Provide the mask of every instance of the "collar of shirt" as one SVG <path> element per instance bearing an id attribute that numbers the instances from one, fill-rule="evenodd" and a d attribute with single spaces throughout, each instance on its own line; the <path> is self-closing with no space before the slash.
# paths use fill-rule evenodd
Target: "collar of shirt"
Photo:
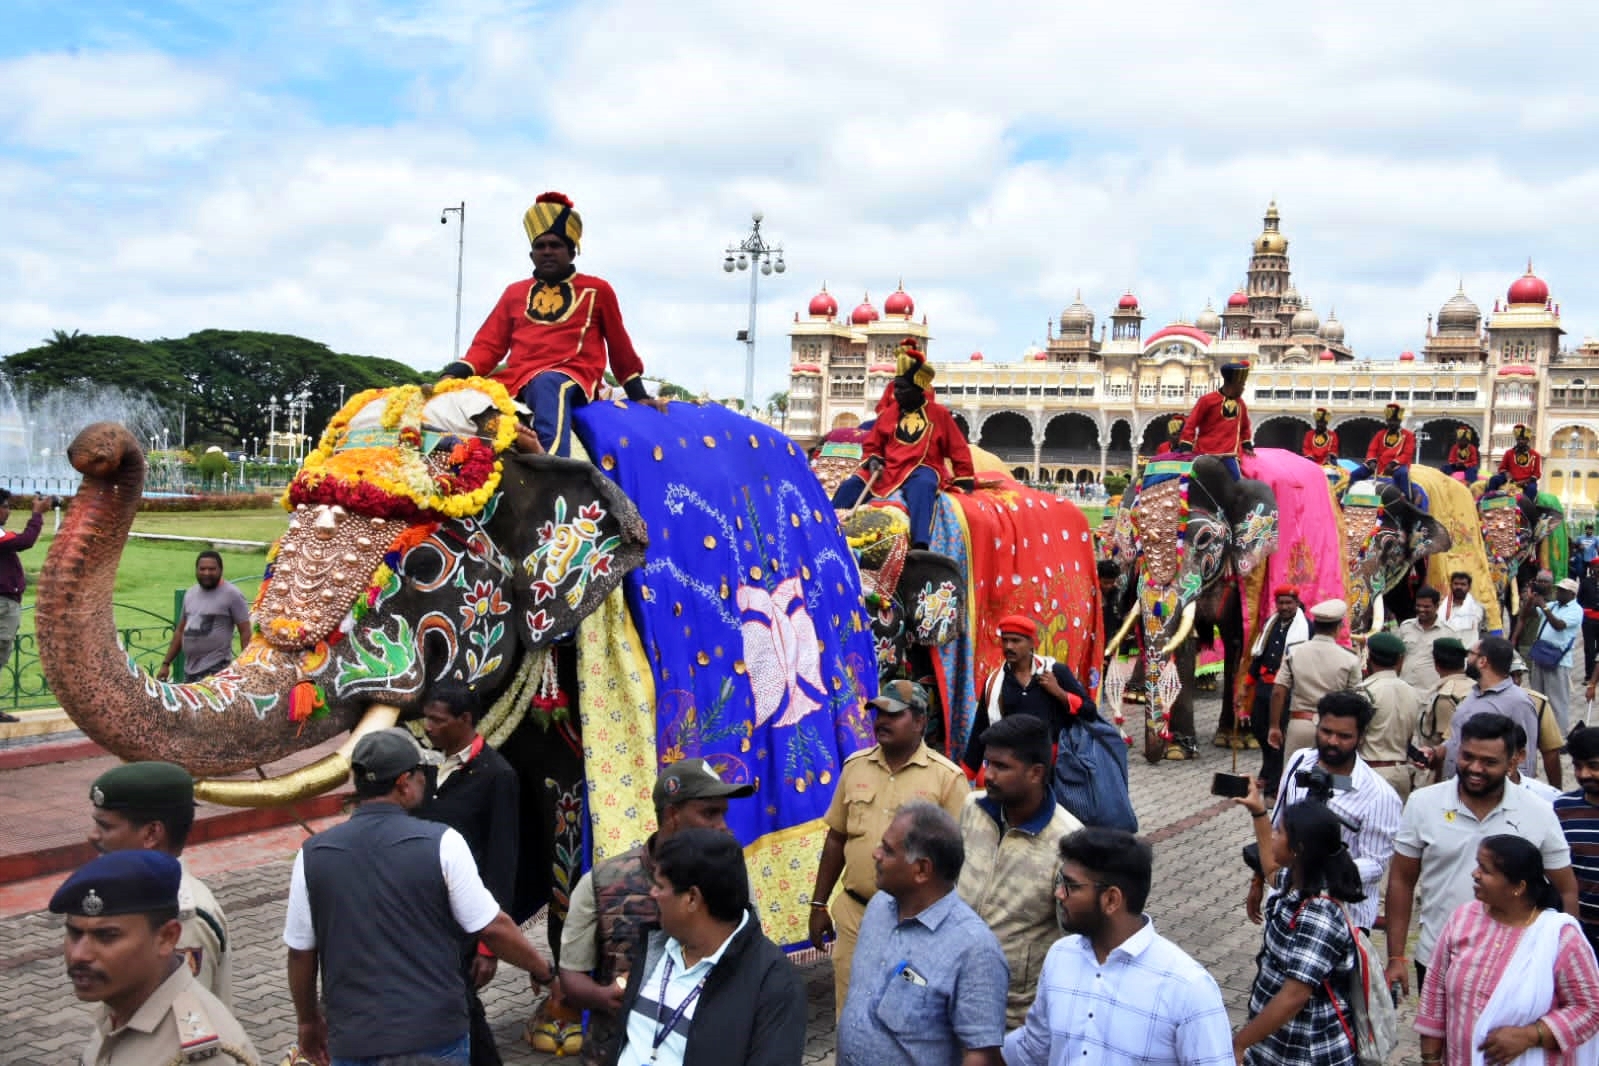
<path id="1" fill-rule="evenodd" d="M 1032 660 L 1029 684 L 1039 676 L 1047 667 L 1043 659 L 1035 653 Z M 1010 663 L 1006 662 L 1003 667 L 1006 676 L 1015 678 L 1015 672 Z"/>
<path id="2" fill-rule="evenodd" d="M 930 765 L 929 752 L 930 750 L 925 742 L 920 743 L 904 765 L 914 765 L 925 766 Z M 879 744 L 871 749 L 866 757 L 871 761 L 878 763 L 887 768 L 887 761 L 882 752 L 881 745 Z"/>
<path id="3" fill-rule="evenodd" d="M 745 927 L 749 920 L 749 913 L 747 909 L 736 928 L 719 946 L 714 952 L 704 957 L 692 967 L 687 966 L 682 951 L 681 943 L 675 938 L 668 937 L 664 952 L 684 977 L 691 972 L 710 969 L 720 962 L 732 941 Z"/>
<path id="4" fill-rule="evenodd" d="M 179 964 L 120 1029 L 111 1029 L 109 1008 L 102 1004 L 97 1024 L 103 1036 L 111 1036 L 124 1031 L 133 1030 L 147 1034 L 152 1033 L 160 1026 L 178 994 L 191 977 L 186 965 Z"/>
<path id="5" fill-rule="evenodd" d="M 480 755 L 485 745 L 485 741 L 481 734 L 474 734 L 472 741 L 465 747 L 458 751 L 445 757 L 439 768 L 437 775 L 437 783 L 441 783 L 456 771 L 464 767 Z"/>
<path id="6" fill-rule="evenodd" d="M 1004 822 L 1003 807 L 985 794 L 980 796 L 975 802 L 1000 828 L 1002 833 L 1011 829 L 1019 831 L 1035 837 L 1045 831 L 1053 818 L 1056 802 L 1051 789 L 1046 779 L 1043 800 L 1038 809 L 1026 822 L 1017 825 L 1009 826 Z"/>
<path id="7" fill-rule="evenodd" d="M 1498 684 L 1486 689 L 1483 687 L 1480 681 L 1475 683 L 1473 687 L 1474 693 L 1480 695 L 1488 695 L 1503 692 L 1515 687 L 1514 682 L 1512 678 L 1507 678 Z"/>
<path id="8" fill-rule="evenodd" d="M 899 904 L 897 899 L 890 897 L 890 904 L 893 909 L 895 927 L 910 922 L 918 922 L 935 933 L 959 902 L 958 893 L 952 888 L 946 895 L 910 919 L 902 919 L 898 918 Z"/>
<path id="9" fill-rule="evenodd" d="M 1402 621 L 1398 628 L 1402 630 L 1407 630 L 1425 633 L 1447 628 L 1435 617 L 1434 625 L 1430 627 L 1422 627 L 1418 620 L 1413 618 Z"/>
<path id="10" fill-rule="evenodd" d="M 1520 807 L 1521 797 L 1533 795 L 1515 783 L 1506 776 L 1500 802 L 1479 820 L 1476 815 L 1462 800 L 1458 783 L 1456 788 L 1448 793 L 1444 805 L 1444 810 L 1468 817 L 1480 823 L 1485 823 L 1501 812 L 1510 814 Z"/>
<path id="11" fill-rule="evenodd" d="M 1143 926 L 1135 933 L 1110 951 L 1107 955 L 1106 961 L 1119 954 L 1131 959 L 1137 959 L 1154 943 L 1156 935 L 1152 920 L 1148 915 L 1143 915 Z M 1080 934 L 1075 937 L 1078 950 L 1091 959 L 1095 966 L 1099 963 L 1090 938 Z"/>

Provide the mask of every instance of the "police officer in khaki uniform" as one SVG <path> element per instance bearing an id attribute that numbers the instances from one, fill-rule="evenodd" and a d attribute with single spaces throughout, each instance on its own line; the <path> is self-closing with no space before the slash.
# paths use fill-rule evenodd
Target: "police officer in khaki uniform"
<path id="1" fill-rule="evenodd" d="M 185 1066 L 203 1062 L 220 1066 L 259 1066 L 259 1058 L 246 1034 L 224 1005 L 197 981 L 179 953 L 178 895 L 182 872 L 177 860 L 156 850 L 130 850 L 101 855 L 72 875 L 56 891 L 49 904 L 50 912 L 65 915 L 64 958 L 77 999 L 99 1004 L 94 1031 L 81 1056 L 81 1066 Z"/>
<path id="2" fill-rule="evenodd" d="M 1368 675 L 1358 688 L 1373 706 L 1375 713 L 1361 740 L 1358 753 L 1377 773 L 1395 789 L 1402 801 L 1407 799 L 1412 789 L 1412 777 L 1406 750 L 1417 730 L 1421 712 L 1421 700 L 1415 688 L 1400 676 L 1405 657 L 1406 643 L 1396 634 L 1384 631 L 1371 636 L 1367 641 Z"/>
<path id="3" fill-rule="evenodd" d="M 104 773 L 91 785 L 92 824 L 88 842 L 102 853 L 141 849 L 155 850 L 180 860 L 195 814 L 193 778 L 185 770 L 169 762 L 129 762 Z M 198 981 L 232 1009 L 231 958 L 226 917 L 209 888 L 184 867 L 179 896 L 182 933 L 177 949 Z"/>
<path id="4" fill-rule="evenodd" d="M 1311 607 L 1312 639 L 1296 646 L 1287 653 L 1275 679 L 1271 707 L 1272 725 L 1267 742 L 1282 749 L 1285 763 L 1298 749 L 1314 745 L 1316 708 L 1321 698 L 1331 692 L 1355 689 L 1361 681 L 1359 659 L 1353 652 L 1337 643 L 1338 630 L 1347 612 L 1347 604 L 1341 598 L 1321 602 Z"/>
<path id="5" fill-rule="evenodd" d="M 904 680 L 890 682 L 873 701 L 877 746 L 851 755 L 845 762 L 825 820 L 828 830 L 810 901 L 810 937 L 819 951 L 830 937 L 835 940 L 832 953 L 836 1012 L 842 1010 L 848 988 L 851 958 L 866 905 L 877 890 L 873 853 L 902 805 L 917 799 L 934 803 L 958 820 L 969 788 L 965 774 L 951 761 L 927 747 L 924 740 L 929 706 L 926 691 L 918 684 Z M 842 890 L 829 906 L 828 900 L 842 875 Z"/>

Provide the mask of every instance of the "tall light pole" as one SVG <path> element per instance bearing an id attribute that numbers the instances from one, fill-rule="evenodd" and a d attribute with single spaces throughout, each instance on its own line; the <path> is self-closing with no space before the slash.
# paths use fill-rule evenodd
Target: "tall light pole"
<path id="1" fill-rule="evenodd" d="M 769 245 L 761 235 L 762 212 L 752 212 L 752 229 L 750 235 L 740 242 L 727 247 L 723 267 L 726 272 L 750 270 L 749 329 L 740 331 L 736 338 L 746 344 L 745 414 L 752 415 L 754 410 L 754 381 L 758 279 L 760 274 L 783 273 L 786 269 L 781 244 Z M 752 264 L 758 268 L 750 271 Z"/>
<path id="2" fill-rule="evenodd" d="M 269 432 L 267 440 L 269 448 L 269 463 L 275 463 L 276 459 L 275 452 L 277 441 L 277 436 L 275 426 L 275 420 L 280 408 L 277 395 L 273 394 L 270 398 L 268 409 L 270 422 L 269 427 Z"/>
<path id="3" fill-rule="evenodd" d="M 458 361 L 460 357 L 460 339 L 462 296 L 462 274 L 464 263 L 464 235 L 466 212 L 466 205 L 464 200 L 456 207 L 447 207 L 441 210 L 440 224 L 448 224 L 448 214 L 454 213 L 458 214 L 459 225 L 458 238 L 458 261 L 453 360 Z"/>

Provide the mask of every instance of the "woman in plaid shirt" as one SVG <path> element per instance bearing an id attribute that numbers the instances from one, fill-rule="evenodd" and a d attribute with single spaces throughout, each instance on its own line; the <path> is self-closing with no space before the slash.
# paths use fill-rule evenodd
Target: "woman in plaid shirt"
<path id="1" fill-rule="evenodd" d="M 1233 1038 L 1246 1066 L 1356 1066 L 1356 1050 L 1342 1020 L 1349 1018 L 1349 1004 L 1342 990 L 1357 965 L 1353 931 L 1342 903 L 1364 899 L 1361 877 L 1344 843 L 1338 817 L 1321 803 L 1305 800 L 1286 809 L 1279 828 L 1272 829 L 1256 784 L 1240 802 L 1252 815 L 1265 874 L 1278 890 L 1265 904 L 1263 946 L 1249 1004 L 1250 1021 Z"/>

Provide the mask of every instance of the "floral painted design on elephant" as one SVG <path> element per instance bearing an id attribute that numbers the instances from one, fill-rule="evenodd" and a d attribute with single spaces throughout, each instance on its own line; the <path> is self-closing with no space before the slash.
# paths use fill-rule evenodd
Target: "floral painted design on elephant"
<path id="1" fill-rule="evenodd" d="M 567 522 L 566 500 L 557 499 L 554 517 L 540 528 L 540 545 L 522 561 L 523 572 L 535 578 L 532 588 L 535 605 L 562 594 L 569 606 L 575 606 L 583 599 L 592 580 L 611 573 L 614 554 L 621 541 L 617 536 L 602 537 L 601 523 L 606 515 L 605 507 L 598 503 L 581 505 L 575 520 Z"/>
<path id="2" fill-rule="evenodd" d="M 916 638 L 919 643 L 940 645 L 948 641 L 957 632 L 961 622 L 961 603 L 953 582 L 943 581 L 935 588 L 930 581 L 922 586 L 919 594 L 924 610 L 917 629 Z"/>

